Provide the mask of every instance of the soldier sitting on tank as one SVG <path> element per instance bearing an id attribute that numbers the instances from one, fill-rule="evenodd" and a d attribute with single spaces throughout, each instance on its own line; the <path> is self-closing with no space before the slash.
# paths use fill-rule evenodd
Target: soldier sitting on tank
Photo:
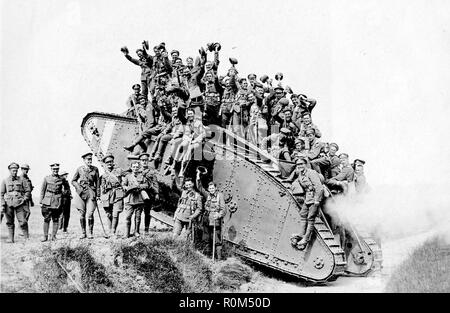
<path id="1" fill-rule="evenodd" d="M 254 94 L 255 93 L 250 93 L 248 99 L 251 104 L 249 115 L 250 115 L 249 126 L 247 127 L 246 138 L 248 140 L 255 145 L 259 146 L 260 142 L 263 138 L 267 136 L 267 126 L 266 119 L 264 119 L 262 115 L 261 108 L 258 104 L 258 102 Z"/>
<path id="2" fill-rule="evenodd" d="M 117 227 L 119 220 L 119 215 L 123 210 L 123 199 L 125 195 L 122 185 L 122 180 L 126 173 L 120 168 L 114 166 L 114 156 L 108 154 L 102 160 L 106 167 L 104 174 L 100 178 L 100 198 L 102 205 L 107 217 L 107 228 L 111 236 L 116 234 Z"/>
<path id="3" fill-rule="evenodd" d="M 305 149 L 309 151 L 308 152 L 307 155 L 309 160 L 313 160 L 319 158 L 324 149 L 326 145 L 322 142 L 317 139 L 314 128 L 307 128 L 305 132 L 306 137 L 303 137 L 305 141 Z"/>
<path id="4" fill-rule="evenodd" d="M 62 196 L 63 184 L 65 189 L 70 188 L 67 181 L 59 176 L 59 164 L 55 163 L 50 165 L 52 171 L 52 175 L 46 176 L 41 186 L 41 195 L 40 199 L 42 215 L 44 218 L 44 222 L 43 229 L 44 235 L 42 241 L 44 242 L 48 240 L 49 225 L 51 219 L 53 222 L 51 240 L 56 240 L 56 235 L 59 228 L 59 218 L 62 212 Z"/>
<path id="5" fill-rule="evenodd" d="M 150 212 L 152 208 L 159 199 L 159 185 L 156 174 L 157 172 L 149 163 L 149 153 L 142 153 L 139 157 L 141 168 L 141 173 L 147 181 L 148 187 L 145 191 L 147 192 L 148 198 L 144 199 L 144 234 L 148 234 L 151 220 Z"/>
<path id="6" fill-rule="evenodd" d="M 286 128 L 282 128 L 279 133 L 275 133 L 262 139 L 261 144 L 261 148 L 271 154 L 275 158 L 280 160 L 291 161 L 290 150 L 289 144 L 290 140 L 291 131 Z M 269 148 L 268 146 L 270 141 L 271 147 Z"/>
<path id="7" fill-rule="evenodd" d="M 157 168 L 162 159 L 165 150 L 168 143 L 172 140 L 180 139 L 183 135 L 184 127 L 178 117 L 178 114 L 175 114 L 172 119 L 172 121 L 168 124 L 166 126 L 155 142 L 150 157 L 150 159 L 154 160 L 155 167 Z"/>
<path id="8" fill-rule="evenodd" d="M 7 167 L 10 172 L 10 176 L 3 180 L 1 184 L 0 199 L 3 212 L 6 218 L 6 223 L 9 233 L 7 243 L 14 243 L 14 228 L 15 230 L 14 216 L 16 215 L 21 229 L 26 240 L 29 238 L 28 225 L 26 218 L 26 205 L 31 196 L 31 190 L 29 184 L 22 178 L 17 175 L 19 165 L 14 162 Z"/>
<path id="9" fill-rule="evenodd" d="M 339 172 L 339 168 L 340 160 L 336 154 L 340 147 L 335 143 L 330 143 L 326 152 L 321 152 L 318 157 L 312 160 L 311 163 L 312 168 L 324 176 L 325 179 L 328 179 L 338 174 Z"/>
<path id="10" fill-rule="evenodd" d="M 292 192 L 297 201 L 301 205 L 300 216 L 300 228 L 299 233 L 294 235 L 294 237 L 301 237 L 301 240 L 295 243 L 298 249 L 303 250 L 309 241 L 314 228 L 315 219 L 319 209 L 320 204 L 323 198 L 323 186 L 319 174 L 314 170 L 307 168 L 308 161 L 306 157 L 301 157 L 296 161 L 297 167 L 296 171 L 294 172 L 297 177 L 291 186 Z"/>
<path id="11" fill-rule="evenodd" d="M 353 181 L 354 177 L 354 170 L 349 162 L 349 157 L 347 153 L 339 154 L 340 163 L 339 168 L 339 172 L 337 175 L 333 176 L 325 182 L 328 188 L 329 187 L 331 191 L 347 193 L 348 189 L 348 184 Z"/>
<path id="12" fill-rule="evenodd" d="M 232 118 L 232 113 L 233 105 L 235 101 L 237 91 L 238 91 L 236 83 L 236 70 L 232 67 L 229 71 L 228 75 L 223 80 L 224 86 L 225 86 L 221 100 L 221 104 L 219 112 L 219 116 L 221 117 L 221 125 L 224 129 L 228 127 L 232 121 L 231 116 Z"/>
<path id="13" fill-rule="evenodd" d="M 223 218 L 226 214 L 226 208 L 223 194 L 217 190 L 216 184 L 212 181 L 209 182 L 207 191 L 204 188 L 201 181 L 201 173 L 199 169 L 197 169 L 197 175 L 196 179 L 197 187 L 201 194 L 206 200 L 202 217 L 203 232 L 207 235 L 208 241 L 208 254 L 210 253 L 213 246 L 215 244 L 214 250 L 216 251 L 217 258 L 219 261 L 222 257 L 222 224 Z"/>
<path id="14" fill-rule="evenodd" d="M 298 94 L 300 95 L 292 95 L 291 98 L 292 103 L 293 101 L 294 107 L 293 118 L 294 120 L 301 119 L 302 115 L 308 112 L 311 116 L 312 111 L 316 105 L 317 101 L 302 94 Z"/>
<path id="15" fill-rule="evenodd" d="M 296 162 L 300 157 L 304 157 L 307 156 L 308 150 L 305 149 L 305 140 L 302 138 L 296 138 L 295 141 L 295 145 L 294 149 L 291 154 L 291 161 Z"/>
<path id="16" fill-rule="evenodd" d="M 297 137 L 298 133 L 299 133 L 300 129 L 299 123 L 293 121 L 292 116 L 292 110 L 289 105 L 285 105 L 282 111 L 272 117 L 275 121 L 275 125 L 276 125 L 280 128 L 288 128 L 291 132 L 292 136 Z M 285 99 L 287 100 L 288 99 L 284 98 L 281 100 Z"/>
<path id="17" fill-rule="evenodd" d="M 183 187 L 174 216 L 173 238 L 176 238 L 180 236 L 183 230 L 190 233 L 192 239 L 193 239 L 192 232 L 193 222 L 196 222 L 196 218 L 201 214 L 202 210 L 202 202 L 201 195 L 194 190 L 194 183 L 191 178 L 185 178 L 183 181 Z M 178 188 L 174 178 L 174 186 Z"/>
<path id="18" fill-rule="evenodd" d="M 299 135 L 302 137 L 306 136 L 306 131 L 311 128 L 314 129 L 315 133 L 315 135 L 317 138 L 321 138 L 322 135 L 318 127 L 314 124 L 312 122 L 310 113 L 304 113 L 302 116 L 301 122 L 300 124 Z"/>

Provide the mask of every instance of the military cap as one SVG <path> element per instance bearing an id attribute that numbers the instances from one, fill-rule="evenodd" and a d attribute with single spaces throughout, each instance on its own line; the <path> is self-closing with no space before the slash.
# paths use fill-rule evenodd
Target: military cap
<path id="1" fill-rule="evenodd" d="M 275 79 L 278 80 L 282 80 L 283 78 L 283 73 L 279 72 L 275 74 Z"/>
<path id="2" fill-rule="evenodd" d="M 112 154 L 108 154 L 106 155 L 102 158 L 102 162 L 105 163 L 106 163 L 107 159 L 111 159 L 114 160 L 114 156 Z"/>
<path id="3" fill-rule="evenodd" d="M 303 143 L 304 144 L 305 143 L 304 139 L 300 138 L 296 138 L 295 141 L 295 145 L 300 144 L 298 143 Z"/>
<path id="4" fill-rule="evenodd" d="M 28 164 L 24 164 L 19 167 L 22 169 L 30 169 L 30 166 Z"/>
<path id="5" fill-rule="evenodd" d="M 333 146 L 337 149 L 335 150 L 339 150 L 339 146 L 335 143 L 330 143 L 329 145 L 330 147 Z"/>
<path id="6" fill-rule="evenodd" d="M 66 171 L 62 171 L 60 174 L 60 176 L 68 175 L 68 172 Z"/>
<path id="7" fill-rule="evenodd" d="M 138 52 L 144 53 L 144 50 L 142 49 L 137 49 L 136 51 L 136 55 Z"/>
<path id="8" fill-rule="evenodd" d="M 281 111 L 284 113 L 289 112 L 293 113 L 292 109 L 289 107 L 287 107 L 283 109 L 285 110 Z"/>
<path id="9" fill-rule="evenodd" d="M 291 93 L 291 99 L 300 97 L 298 95 L 293 93 L 292 95 Z"/>
<path id="10" fill-rule="evenodd" d="M 282 133 L 288 135 L 291 133 L 290 129 L 286 128 L 281 128 L 280 131 Z"/>
<path id="11" fill-rule="evenodd" d="M 136 155 L 131 154 L 127 156 L 127 159 L 130 160 L 138 160 L 138 156 Z"/>
<path id="12" fill-rule="evenodd" d="M 306 134 L 311 133 L 315 134 L 315 129 L 311 127 L 308 127 L 305 132 Z"/>
<path id="13" fill-rule="evenodd" d="M 259 82 L 255 82 L 255 87 L 264 88 L 263 84 Z"/>
<path id="14" fill-rule="evenodd" d="M 178 50 L 172 50 L 170 54 L 172 55 L 173 54 L 177 54 L 179 57 L 179 53 L 180 54 Z"/>
<path id="15" fill-rule="evenodd" d="M 134 84 L 132 87 L 133 90 L 139 89 L 142 87 L 138 84 Z"/>
<path id="16" fill-rule="evenodd" d="M 249 73 L 247 77 L 249 80 L 252 76 L 253 77 L 256 79 L 257 76 L 255 75 L 257 74 L 251 73 L 250 74 Z"/>
<path id="17" fill-rule="evenodd" d="M 281 86 L 276 86 L 275 88 L 274 86 L 274 90 L 279 90 L 284 91 L 283 87 Z"/>
<path id="18" fill-rule="evenodd" d="M 286 98 L 281 98 L 278 102 L 279 104 L 285 106 L 289 104 L 289 100 Z"/>
<path id="19" fill-rule="evenodd" d="M 355 159 L 353 163 L 356 165 L 358 163 L 362 165 L 366 164 L 365 163 L 365 161 L 360 159 Z"/>
<path id="20" fill-rule="evenodd" d="M 150 157 L 151 156 L 147 153 L 143 153 L 139 155 L 138 158 L 140 159 L 144 156 Z"/>
<path id="21" fill-rule="evenodd" d="M 53 163 L 51 165 L 50 163 L 50 167 L 53 169 L 54 168 L 59 168 L 60 166 L 60 164 L 58 163 Z"/>
<path id="22" fill-rule="evenodd" d="M 83 159 L 89 156 L 92 156 L 94 154 L 92 152 L 88 152 L 86 153 L 81 156 Z"/>
<path id="23" fill-rule="evenodd" d="M 12 162 L 12 163 L 8 165 L 8 169 L 16 168 L 17 170 L 19 168 L 19 164 L 18 164 L 14 162 Z"/>
<path id="24" fill-rule="evenodd" d="M 239 80 L 239 83 L 243 83 L 241 82 L 246 81 L 246 78 L 242 77 L 243 78 L 239 78 L 238 82 Z"/>
<path id="25" fill-rule="evenodd" d="M 193 57 L 188 57 L 187 56 L 186 61 L 191 60 L 193 61 L 194 60 Z"/>
<path id="26" fill-rule="evenodd" d="M 299 156 L 297 160 L 296 159 L 296 164 L 304 163 L 307 164 L 308 162 L 308 158 L 305 156 Z"/>
<path id="27" fill-rule="evenodd" d="M 341 155 L 340 153 L 338 157 L 340 158 L 341 156 L 345 156 L 347 158 L 350 156 L 346 153 L 341 153 Z"/>
<path id="28" fill-rule="evenodd" d="M 166 49 L 165 46 L 165 42 L 161 42 L 158 47 L 158 49 Z"/>

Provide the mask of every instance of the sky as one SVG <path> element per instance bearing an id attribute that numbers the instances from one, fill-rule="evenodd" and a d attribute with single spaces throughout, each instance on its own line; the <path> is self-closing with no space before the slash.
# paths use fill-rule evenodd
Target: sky
<path id="1" fill-rule="evenodd" d="M 252 72 L 273 76 L 278 71 L 283 72 L 285 81 L 294 91 L 317 99 L 318 103 L 313 113 L 313 120 L 323 132 L 323 140 L 337 142 L 350 159 L 361 158 L 367 161 L 365 171 L 370 185 L 444 185 L 450 182 L 449 114 L 450 96 L 450 0 L 418 1 L 355 1 L 215 1 L 149 1 L 1 0 L 0 151 L 0 174 L 2 178 L 8 175 L 7 165 L 12 161 L 31 164 L 31 179 L 38 185 L 50 173 L 49 164 L 57 162 L 72 175 L 82 161 L 80 155 L 89 150 L 80 130 L 81 120 L 87 113 L 95 111 L 119 113 L 125 111 L 125 101 L 132 91 L 131 86 L 140 81 L 140 68 L 128 62 L 120 51 L 120 47 L 127 45 L 132 54 L 144 39 L 152 46 L 164 41 L 168 50 L 179 49 L 183 58 L 196 55 L 199 47 L 209 42 L 220 42 L 222 46 L 219 73 L 224 73 L 229 67 L 228 57 L 236 57 L 239 62 L 237 68 L 242 75 Z"/>

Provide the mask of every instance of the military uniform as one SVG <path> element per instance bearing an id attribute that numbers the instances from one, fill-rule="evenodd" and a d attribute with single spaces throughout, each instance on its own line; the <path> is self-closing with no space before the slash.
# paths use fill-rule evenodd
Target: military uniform
<path id="1" fill-rule="evenodd" d="M 117 227 L 119 218 L 119 214 L 123 211 L 123 199 L 125 195 L 124 191 L 122 187 L 122 179 L 125 174 L 123 170 L 119 168 L 115 168 L 111 171 L 105 170 L 104 174 L 100 178 L 100 198 L 102 205 L 107 217 L 108 224 L 108 228 L 111 234 L 115 234 Z"/>
<path id="2" fill-rule="evenodd" d="M 33 207 L 34 205 L 32 197 L 32 192 L 34 188 L 34 187 L 31 180 L 27 174 L 23 174 L 22 173 L 21 178 L 29 184 L 30 190 L 30 199 L 25 203 L 27 204 L 26 211 L 26 219 L 28 222 L 31 212 L 30 207 Z"/>
<path id="3" fill-rule="evenodd" d="M 14 232 L 15 226 L 14 221 L 14 217 L 16 214 L 19 225 L 23 232 L 25 238 L 29 238 L 28 223 L 26 218 L 27 212 L 27 201 L 29 201 L 31 197 L 31 191 L 28 183 L 22 178 L 18 176 L 13 176 L 11 175 L 2 181 L 0 189 L 0 193 L 2 210 L 6 217 L 6 224 L 8 228 L 9 234 L 8 242 L 14 242 Z M 13 167 L 19 167 L 17 163 L 13 163 L 7 168 L 9 169 Z"/>
<path id="4" fill-rule="evenodd" d="M 134 212 L 135 214 L 135 235 L 139 237 L 139 231 L 141 219 L 141 215 L 144 207 L 144 201 L 143 192 L 148 188 L 148 184 L 145 177 L 140 173 L 135 176 L 132 172 L 123 178 L 122 183 L 123 190 L 125 191 L 124 206 L 126 217 L 126 237 L 130 237 L 131 219 Z"/>
<path id="5" fill-rule="evenodd" d="M 217 190 L 213 195 L 204 189 L 200 180 L 197 180 L 197 186 L 200 192 L 206 200 L 202 217 L 202 221 L 204 232 L 207 236 L 209 245 L 213 245 L 214 225 L 216 229 L 215 240 L 217 255 L 218 259 L 221 259 L 222 245 L 222 226 L 223 218 L 226 214 L 226 208 L 223 194 Z"/>
<path id="6" fill-rule="evenodd" d="M 148 187 L 146 190 L 150 196 L 153 203 L 144 203 L 144 231 L 147 233 L 149 229 L 151 218 L 150 212 L 155 201 L 158 196 L 159 199 L 159 184 L 156 175 L 157 171 L 151 167 L 143 169 L 142 174 L 146 180 Z"/>
<path id="7" fill-rule="evenodd" d="M 63 175 L 59 175 L 64 179 L 65 182 L 62 187 L 62 212 L 60 218 L 60 222 L 59 229 L 62 229 L 65 234 L 66 232 L 69 224 L 71 207 L 71 203 L 72 195 L 68 181 L 64 178 L 64 174 L 61 174 Z"/>
<path id="8" fill-rule="evenodd" d="M 290 153 L 288 145 L 288 135 L 290 134 L 290 130 L 282 128 L 282 132 L 286 135 L 282 141 L 281 133 L 275 133 L 270 135 L 264 138 L 261 142 L 261 149 L 269 151 L 268 148 L 268 143 L 271 142 L 271 146 L 270 153 L 274 158 L 279 159 L 290 161 Z"/>
<path id="9" fill-rule="evenodd" d="M 44 236 L 43 241 L 47 241 L 48 237 L 49 225 L 51 219 L 53 221 L 52 232 L 52 239 L 56 239 L 56 234 L 58 230 L 59 226 L 59 218 L 62 212 L 62 204 L 63 184 L 65 189 L 70 188 L 67 181 L 58 175 L 52 175 L 46 176 L 42 184 L 40 200 L 42 216 L 44 217 L 44 227 L 43 225 Z"/>
<path id="10" fill-rule="evenodd" d="M 212 82 L 206 83 L 205 90 L 203 93 L 204 103 L 205 104 L 203 121 L 205 125 L 213 124 L 220 125 L 219 117 L 219 113 L 223 91 L 223 88 L 218 81 L 216 76 L 214 83 Z"/>
<path id="11" fill-rule="evenodd" d="M 298 177 L 294 183 L 292 184 L 293 194 L 301 204 L 300 217 L 300 234 L 303 238 L 301 244 L 306 244 L 309 240 L 313 230 L 316 216 L 318 212 L 319 206 L 323 198 L 323 187 L 318 173 L 311 169 L 306 168 L 304 172 L 298 171 Z"/>
<path id="12" fill-rule="evenodd" d="M 135 59 L 130 56 L 131 55 L 126 54 L 125 57 L 132 63 L 141 67 L 142 71 L 141 72 L 142 95 L 147 98 L 148 96 L 148 92 L 152 81 L 153 75 L 153 61 L 151 57 L 146 54 L 145 50 L 141 50 L 145 53 L 143 59 Z"/>
<path id="13" fill-rule="evenodd" d="M 173 233 L 175 237 L 179 236 L 183 229 L 187 229 L 190 225 L 191 221 L 200 215 L 202 208 L 202 204 L 201 195 L 193 190 L 191 191 L 183 190 L 178 202 L 178 205 L 174 215 L 174 226 Z M 189 219 L 190 215 L 193 218 Z"/>
<path id="14" fill-rule="evenodd" d="M 353 168 L 349 165 L 343 166 L 342 164 L 338 167 L 340 171 L 337 175 L 336 175 L 332 177 L 327 181 L 327 185 L 334 189 L 337 189 L 341 191 L 346 192 L 347 191 L 348 183 L 352 182 L 354 178 L 354 172 Z"/>
<path id="15" fill-rule="evenodd" d="M 97 167 L 93 166 L 86 167 L 88 166 L 83 165 L 78 168 L 75 173 L 72 180 L 72 184 L 75 188 L 77 193 L 82 200 L 79 207 L 77 207 L 80 213 L 80 222 L 82 230 L 82 238 L 86 237 L 86 216 L 87 214 L 88 226 L 88 237 L 93 239 L 94 212 L 97 207 L 97 198 L 100 194 L 99 171 Z"/>
<path id="16" fill-rule="evenodd" d="M 230 86 L 224 89 L 221 101 L 221 106 L 219 112 L 220 117 L 221 115 L 221 123 L 223 128 L 227 128 L 231 121 L 232 112 L 233 104 L 235 103 L 236 99 L 237 88 L 236 84 L 235 77 L 233 74 L 229 79 L 229 84 Z"/>

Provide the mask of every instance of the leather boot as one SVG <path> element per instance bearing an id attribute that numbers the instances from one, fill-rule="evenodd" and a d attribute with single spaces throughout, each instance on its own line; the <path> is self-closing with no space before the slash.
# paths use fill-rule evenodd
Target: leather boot
<path id="1" fill-rule="evenodd" d="M 302 218 L 300 220 L 299 233 L 297 234 L 303 238 L 305 234 L 307 225 L 307 220 Z"/>
<path id="2" fill-rule="evenodd" d="M 131 225 L 131 221 L 127 221 L 126 223 L 126 227 L 125 238 L 127 238 L 131 237 L 130 234 Z"/>
<path id="3" fill-rule="evenodd" d="M 80 221 L 81 228 L 82 232 L 82 236 L 81 234 L 80 239 L 83 239 L 87 237 L 86 234 L 86 222 L 85 218 L 81 218 Z"/>
<path id="4" fill-rule="evenodd" d="M 59 226 L 59 222 L 57 221 L 53 221 L 52 234 L 51 240 L 54 241 L 57 239 L 56 236 L 56 235 L 58 231 Z"/>
<path id="5" fill-rule="evenodd" d="M 6 242 L 9 243 L 14 243 L 14 228 L 9 228 L 8 231 L 8 238 Z"/>
<path id="6" fill-rule="evenodd" d="M 144 233 L 147 234 L 148 234 L 149 230 L 149 227 L 151 219 L 150 213 L 144 216 Z"/>
<path id="7" fill-rule="evenodd" d="M 28 224 L 27 224 L 22 227 L 22 228 L 24 239 L 27 240 L 29 239 L 29 233 Z"/>
<path id="8" fill-rule="evenodd" d="M 89 239 L 93 239 L 93 232 L 94 220 L 92 219 L 88 219 L 88 231 L 87 238 Z"/>
<path id="9" fill-rule="evenodd" d="M 112 232 L 113 234 L 117 234 L 116 233 L 118 222 L 118 217 L 113 217 L 112 220 L 112 224 L 111 222 L 112 226 L 111 225 Z"/>
<path id="10" fill-rule="evenodd" d="M 41 242 L 44 242 L 48 240 L 49 223 L 49 222 L 44 221 L 43 228 L 43 234 L 44 234 L 42 239 Z"/>
<path id="11" fill-rule="evenodd" d="M 136 237 L 140 237 L 140 230 L 141 216 L 137 215 L 135 215 L 135 235 Z"/>
<path id="12" fill-rule="evenodd" d="M 305 248 L 309 241 L 314 228 L 314 222 L 309 222 L 308 220 L 308 226 L 307 224 L 306 232 L 302 239 L 297 243 L 297 247 L 301 250 L 302 250 Z"/>

